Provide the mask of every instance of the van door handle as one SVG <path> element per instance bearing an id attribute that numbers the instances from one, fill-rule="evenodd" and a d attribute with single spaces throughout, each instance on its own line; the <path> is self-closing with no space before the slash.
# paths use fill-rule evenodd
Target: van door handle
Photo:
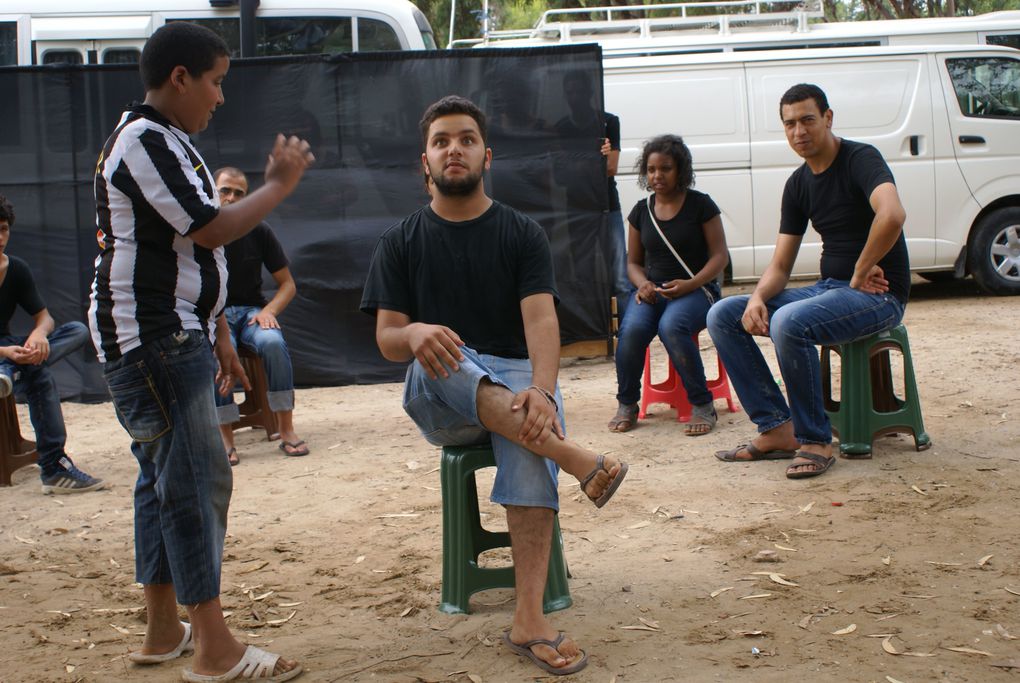
<path id="1" fill-rule="evenodd" d="M 912 135 L 909 140 L 910 154 L 913 156 L 919 156 L 919 135 Z"/>
<path id="2" fill-rule="evenodd" d="M 986 142 L 984 136 L 970 135 L 961 135 L 958 139 L 961 144 L 983 144 Z"/>

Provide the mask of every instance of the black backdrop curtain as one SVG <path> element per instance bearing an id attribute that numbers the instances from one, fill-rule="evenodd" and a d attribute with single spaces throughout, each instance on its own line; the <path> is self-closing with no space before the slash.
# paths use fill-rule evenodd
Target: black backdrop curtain
<path id="1" fill-rule="evenodd" d="M 234 60 L 224 85 L 225 103 L 196 141 L 209 167 L 237 166 L 246 172 L 253 187 L 260 185 L 266 157 L 277 132 L 295 133 L 310 140 L 318 160 L 294 193 L 268 218 L 289 256 L 299 294 L 281 317 L 299 386 L 399 381 L 404 367 L 383 360 L 374 343 L 374 319 L 357 311 L 374 242 L 385 229 L 428 201 L 420 173 L 421 140 L 417 124 L 425 106 L 447 94 L 469 96 L 487 113 L 494 162 L 485 182 L 491 196 L 528 214 L 545 228 L 552 244 L 561 303 L 558 309 L 563 344 L 606 337 L 611 289 L 608 270 L 605 166 L 599 150 L 600 130 L 573 122 L 602 117 L 601 54 L 595 45 L 556 48 L 410 52 Z M 59 66 L 0 68 L 0 91 L 6 104 L 0 108 L 0 190 L 14 205 L 17 216 L 8 251 L 27 260 L 56 323 L 84 319 L 97 248 L 92 183 L 98 153 L 127 103 L 144 97 L 134 66 Z M 94 352 L 91 348 L 54 368 L 63 397 L 100 401 L 108 395 Z M 591 95 L 567 99 L 565 79 L 588 84 Z M 26 333 L 30 320 L 20 312 L 11 328 Z"/>

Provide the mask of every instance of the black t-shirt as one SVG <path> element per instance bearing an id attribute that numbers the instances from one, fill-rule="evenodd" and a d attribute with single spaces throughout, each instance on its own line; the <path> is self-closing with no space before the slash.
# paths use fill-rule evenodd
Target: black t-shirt
<path id="1" fill-rule="evenodd" d="M 621 138 L 620 119 L 615 115 L 607 112 L 604 114 L 606 131 L 605 137 L 609 139 L 611 149 L 617 151 L 621 150 Z M 608 176 L 609 211 L 616 211 L 621 210 L 621 206 L 617 188 L 616 180 L 614 176 Z"/>
<path id="2" fill-rule="evenodd" d="M 413 322 L 444 325 L 455 331 L 468 346 L 481 353 L 510 358 L 527 358 L 528 354 L 520 305 L 522 299 L 538 293 L 549 293 L 557 297 L 551 252 L 546 234 L 538 224 L 510 207 L 494 201 L 491 207 L 477 219 L 452 223 L 441 218 L 426 205 L 384 233 L 376 246 L 368 273 L 360 308 L 373 316 L 380 308 L 407 314 Z"/>
<path id="3" fill-rule="evenodd" d="M 251 231 L 225 247 L 228 275 L 226 306 L 249 306 L 262 307 L 268 302 L 262 293 L 262 270 L 263 264 L 270 273 L 274 273 L 288 266 L 289 262 L 283 249 L 271 228 L 265 223 L 261 223 Z"/>
<path id="4" fill-rule="evenodd" d="M 37 289 L 30 269 L 26 262 L 17 257 L 8 255 L 9 262 L 7 272 L 0 287 L 0 336 L 10 336 L 9 324 L 18 304 L 29 316 L 34 316 L 46 307 Z"/>
<path id="5" fill-rule="evenodd" d="M 657 214 L 656 219 L 659 226 L 674 248 L 695 275 L 704 268 L 710 257 L 703 226 L 707 221 L 720 214 L 720 210 L 710 195 L 689 188 L 681 210 L 672 218 L 663 221 Z M 690 279 L 689 275 L 680 264 L 658 234 L 648 214 L 648 201 L 654 206 L 654 194 L 636 203 L 628 217 L 628 223 L 640 232 L 641 242 L 645 252 L 644 264 L 647 277 L 655 283 L 678 279 Z"/>
<path id="6" fill-rule="evenodd" d="M 836 157 L 828 168 L 820 174 L 813 174 L 805 162 L 790 176 L 784 188 L 780 234 L 805 235 L 808 219 L 823 240 L 820 270 L 822 277 L 850 281 L 855 265 L 867 241 L 875 214 L 870 205 L 870 195 L 882 183 L 895 182 L 891 171 L 879 152 L 871 145 L 842 139 Z M 890 292 L 905 304 L 909 297 L 910 277 L 908 254 L 902 231 L 894 246 L 879 262 L 890 287 Z"/>

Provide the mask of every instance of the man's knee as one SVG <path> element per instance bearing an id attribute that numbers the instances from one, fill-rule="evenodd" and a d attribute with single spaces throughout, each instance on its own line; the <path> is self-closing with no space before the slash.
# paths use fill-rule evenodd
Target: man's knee
<path id="1" fill-rule="evenodd" d="M 289 358 L 289 352 L 284 338 L 282 334 L 279 330 L 265 330 L 256 335 L 255 344 L 257 353 L 265 358 L 278 359 Z"/>
<path id="2" fill-rule="evenodd" d="M 706 317 L 706 325 L 710 332 L 727 330 L 737 328 L 743 329 L 741 321 L 747 302 L 748 296 L 728 297 L 711 306 Z"/>

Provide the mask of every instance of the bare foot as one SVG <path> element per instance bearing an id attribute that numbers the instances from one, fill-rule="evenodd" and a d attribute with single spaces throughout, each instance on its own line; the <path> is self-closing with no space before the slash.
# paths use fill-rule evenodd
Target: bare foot
<path id="1" fill-rule="evenodd" d="M 178 619 L 164 626 L 158 626 L 154 624 L 147 628 L 144 642 L 140 651 L 141 655 L 159 655 L 171 652 L 179 646 L 184 636 L 185 631 L 184 626 Z"/>
<path id="2" fill-rule="evenodd" d="M 622 463 L 609 456 L 601 456 L 603 460 L 602 467 L 584 484 L 584 480 L 592 470 L 596 469 L 599 455 L 592 462 L 589 470 L 579 479 L 582 483 L 583 492 L 594 502 L 603 496 L 623 470 Z"/>

